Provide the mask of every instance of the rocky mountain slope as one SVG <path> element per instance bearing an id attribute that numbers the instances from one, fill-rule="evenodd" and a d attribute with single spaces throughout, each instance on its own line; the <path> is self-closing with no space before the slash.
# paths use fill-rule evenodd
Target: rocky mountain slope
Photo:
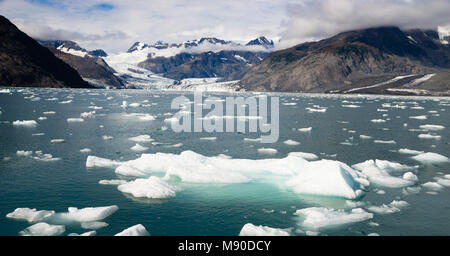
<path id="1" fill-rule="evenodd" d="M 245 90 L 267 91 L 300 92 L 368 93 L 423 94 L 431 94 L 436 95 L 449 93 L 450 87 L 448 80 L 450 68 L 450 48 L 447 40 L 439 38 L 438 32 L 418 30 L 403 31 L 396 27 L 381 27 L 341 33 L 333 37 L 316 42 L 304 43 L 291 48 L 275 52 L 259 64 L 251 67 L 241 80 L 241 85 Z M 387 89 L 398 88 L 395 92 Z"/>
<path id="2" fill-rule="evenodd" d="M 63 61 L 57 58 L 46 48 L 41 45 L 21 31 L 5 17 L 0 16 L 0 86 L 35 87 L 56 87 L 60 88 L 64 87 L 79 88 L 93 88 L 81 78 L 77 71 L 73 69 Z"/>
<path id="3" fill-rule="evenodd" d="M 92 51 L 88 51 L 85 49 L 80 47 L 77 43 L 70 41 L 64 41 L 58 40 L 54 41 L 36 40 L 42 45 L 50 49 L 54 55 L 68 64 L 77 71 L 85 80 L 98 87 L 120 88 L 124 88 L 124 85 L 120 79 L 113 74 L 117 72 L 109 66 L 102 58 L 107 56 L 106 52 L 100 49 Z"/>

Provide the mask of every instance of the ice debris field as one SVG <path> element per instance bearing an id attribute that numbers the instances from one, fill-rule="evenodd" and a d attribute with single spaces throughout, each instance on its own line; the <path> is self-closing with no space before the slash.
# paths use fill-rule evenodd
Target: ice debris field
<path id="1" fill-rule="evenodd" d="M 170 109 L 170 101 L 181 94 L 176 92 L 34 89 L 6 89 L 0 96 L 0 138 L 2 142 L 0 153 L 0 167 L 2 178 L 0 193 L 2 197 L 0 226 L 1 235 L 83 235 L 252 235 L 284 236 L 289 235 L 401 235 L 434 234 L 449 235 L 450 216 L 446 201 L 450 193 L 449 98 L 276 94 L 268 96 L 280 98 L 280 137 L 277 143 L 263 144 L 258 133 L 176 133 L 169 128 L 177 110 Z M 258 93 L 209 93 L 222 99 L 230 96 L 259 97 Z M 247 116 L 244 120 L 248 121 L 258 117 Z"/>

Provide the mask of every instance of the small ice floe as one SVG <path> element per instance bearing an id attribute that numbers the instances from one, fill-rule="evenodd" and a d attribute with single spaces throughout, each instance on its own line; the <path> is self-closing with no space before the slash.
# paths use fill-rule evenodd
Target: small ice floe
<path id="1" fill-rule="evenodd" d="M 294 106 L 298 104 L 296 103 L 282 103 L 282 105 L 289 106 Z"/>
<path id="2" fill-rule="evenodd" d="M 399 149 L 398 151 L 400 154 L 413 155 L 417 155 L 425 153 L 424 151 L 410 150 L 412 149 L 401 148 L 403 149 Z"/>
<path id="3" fill-rule="evenodd" d="M 72 103 L 72 100 L 66 100 L 68 101 L 62 101 L 58 103 L 60 104 L 67 104 Z"/>
<path id="4" fill-rule="evenodd" d="M 309 112 L 307 113 L 324 113 L 328 110 L 325 108 L 307 108 L 305 109 Z"/>
<path id="5" fill-rule="evenodd" d="M 75 233 L 69 233 L 68 236 L 94 236 L 98 233 L 96 231 L 92 230 L 93 231 L 89 231 L 81 234 Z"/>
<path id="6" fill-rule="evenodd" d="M 312 127 L 308 127 L 306 128 L 299 128 L 298 131 L 301 132 L 306 133 L 307 132 L 311 132 L 312 131 Z"/>
<path id="7" fill-rule="evenodd" d="M 423 153 L 412 157 L 411 158 L 417 161 L 427 164 L 439 163 L 443 163 L 450 162 L 450 159 L 447 157 L 436 153 L 428 152 L 427 153 Z"/>
<path id="8" fill-rule="evenodd" d="M 142 224 L 138 224 L 136 225 L 126 229 L 121 232 L 116 234 L 115 236 L 149 236 L 150 234 Z"/>
<path id="9" fill-rule="evenodd" d="M 141 107 L 141 104 L 139 103 L 132 103 L 127 106 L 131 107 Z"/>
<path id="10" fill-rule="evenodd" d="M 244 138 L 244 140 L 243 138 L 244 142 L 261 142 L 262 139 L 260 138 L 254 138 L 256 139 L 250 138 Z"/>
<path id="11" fill-rule="evenodd" d="M 317 160 L 320 158 L 315 154 L 311 153 L 299 152 L 291 152 L 287 155 L 289 156 L 293 156 L 302 158 L 306 160 L 311 161 Z"/>
<path id="12" fill-rule="evenodd" d="M 239 234 L 239 236 L 290 236 L 290 229 L 282 229 L 269 227 L 260 225 L 258 226 L 254 225 L 250 223 L 246 223 L 242 228 Z"/>
<path id="13" fill-rule="evenodd" d="M 375 213 L 384 215 L 399 212 L 403 209 L 409 206 L 409 205 L 410 204 L 405 201 L 398 201 L 394 200 L 389 204 L 388 205 L 384 204 L 379 206 L 372 206 L 366 207 L 367 210 Z"/>
<path id="14" fill-rule="evenodd" d="M 67 118 L 67 122 L 69 123 L 84 122 L 84 119 L 82 118 Z"/>
<path id="15" fill-rule="evenodd" d="M 276 154 L 278 151 L 276 149 L 270 148 L 263 148 L 265 147 L 257 149 L 258 153 L 265 154 Z"/>
<path id="16" fill-rule="evenodd" d="M 432 125 L 429 124 L 425 125 L 420 125 L 419 128 L 425 130 L 435 131 L 439 131 L 445 129 L 445 126 L 439 125 Z"/>
<path id="17" fill-rule="evenodd" d="M 20 236 L 56 236 L 60 235 L 65 232 L 65 227 L 62 225 L 52 225 L 42 222 L 33 225 L 19 232 Z"/>
<path id="18" fill-rule="evenodd" d="M 390 173 L 404 173 L 414 171 L 417 169 L 417 166 L 412 167 L 393 162 L 382 160 L 369 160 L 362 163 L 356 164 L 351 167 L 361 172 L 362 175 L 366 176 L 369 181 L 380 186 L 394 188 L 400 188 L 414 185 L 417 181 L 412 180 L 410 175 L 403 177 L 396 177 L 391 175 Z"/>
<path id="19" fill-rule="evenodd" d="M 435 191 L 439 191 L 443 189 L 445 187 L 443 186 L 437 182 L 428 182 L 423 184 L 422 183 L 422 187 L 426 188 L 428 190 Z"/>
<path id="20" fill-rule="evenodd" d="M 214 141 L 218 138 L 216 137 L 204 137 L 200 138 L 200 140 Z"/>
<path id="21" fill-rule="evenodd" d="M 135 197 L 139 198 L 160 199 L 174 197 L 179 189 L 178 187 L 171 185 L 159 178 L 155 176 L 151 176 L 150 178 L 146 179 L 138 179 L 122 184 L 118 186 L 118 190 L 122 192 L 130 194 Z"/>
<path id="22" fill-rule="evenodd" d="M 104 107 L 92 106 L 87 107 L 90 109 L 98 110 L 102 110 L 103 108 Z"/>
<path id="23" fill-rule="evenodd" d="M 92 150 L 88 148 L 84 148 L 79 151 L 82 153 L 90 153 Z"/>
<path id="24" fill-rule="evenodd" d="M 113 136 L 103 135 L 102 138 L 104 140 L 110 140 L 114 138 Z"/>
<path id="25" fill-rule="evenodd" d="M 80 114 L 80 117 L 84 119 L 88 118 L 92 118 L 95 117 L 96 111 L 91 111 L 89 112 L 84 112 Z"/>
<path id="26" fill-rule="evenodd" d="M 7 214 L 6 217 L 11 219 L 27 221 L 30 223 L 33 223 L 38 222 L 51 216 L 55 214 L 55 211 L 43 210 L 38 210 L 34 208 L 33 209 L 27 208 L 17 208 L 12 212 Z"/>
<path id="27" fill-rule="evenodd" d="M 17 126 L 30 127 L 35 127 L 37 126 L 37 122 L 34 120 L 15 120 L 17 121 L 13 121 L 13 126 Z"/>
<path id="28" fill-rule="evenodd" d="M 39 117 L 38 120 L 43 121 L 43 120 L 47 120 L 47 117 Z"/>
<path id="29" fill-rule="evenodd" d="M 360 106 L 358 105 L 348 104 L 350 105 L 342 105 L 342 107 L 347 108 L 360 108 Z"/>
<path id="30" fill-rule="evenodd" d="M 33 152 L 34 151 L 28 151 L 20 150 L 16 152 L 16 155 L 21 157 L 25 157 L 32 156 Z"/>
<path id="31" fill-rule="evenodd" d="M 350 211 L 346 211 L 342 209 L 338 209 L 319 207 L 313 207 L 297 210 L 295 214 L 304 218 L 303 222 L 299 225 L 308 229 L 314 230 L 318 230 L 324 228 L 348 224 L 365 221 L 373 218 L 373 214 L 365 211 L 361 208 L 355 208 Z"/>
<path id="32" fill-rule="evenodd" d="M 81 227 L 84 229 L 88 229 L 97 230 L 101 228 L 109 226 L 109 224 L 105 222 L 97 221 L 94 221 L 90 222 L 83 222 L 81 223 Z"/>
<path id="33" fill-rule="evenodd" d="M 155 140 L 153 139 L 152 139 L 150 135 L 140 135 L 138 136 L 129 138 L 129 140 L 136 142 L 142 142 L 140 143 L 151 142 Z"/>
<path id="34" fill-rule="evenodd" d="M 65 143 L 65 140 L 63 139 L 53 139 L 49 142 L 52 143 Z"/>
<path id="35" fill-rule="evenodd" d="M 372 139 L 372 136 L 362 135 L 358 136 L 362 139 Z"/>
<path id="36" fill-rule="evenodd" d="M 387 121 L 383 119 L 372 119 L 371 122 L 374 123 L 384 123 Z"/>
<path id="37" fill-rule="evenodd" d="M 174 148 L 178 148 L 183 146 L 185 144 L 181 143 L 177 143 L 177 144 L 170 145 L 166 145 L 165 147 Z"/>
<path id="38" fill-rule="evenodd" d="M 392 140 L 387 141 L 381 140 L 374 140 L 374 143 L 381 144 L 396 144 L 396 141 Z"/>
<path id="39" fill-rule="evenodd" d="M 423 115 L 419 116 L 411 116 L 408 118 L 412 119 L 425 120 L 427 119 L 427 116 L 426 115 Z"/>
<path id="40" fill-rule="evenodd" d="M 440 140 L 441 138 L 441 136 L 440 135 L 424 134 L 420 134 L 419 133 L 418 138 L 423 139 L 429 139 Z"/>
<path id="41" fill-rule="evenodd" d="M 53 115 L 57 113 L 54 111 L 46 111 L 48 112 L 43 112 L 44 115 Z"/>
<path id="42" fill-rule="evenodd" d="M 134 145 L 136 146 L 131 147 L 131 150 L 138 152 L 140 152 L 148 150 L 150 148 L 141 145 L 139 144 Z"/>
<path id="43" fill-rule="evenodd" d="M 102 185 L 121 185 L 127 183 L 127 181 L 125 180 L 114 179 L 112 180 L 100 180 L 98 183 Z"/>
<path id="44" fill-rule="evenodd" d="M 136 118 L 140 121 L 151 121 L 155 120 L 155 117 L 149 114 L 141 113 L 128 113 L 130 114 L 125 114 L 121 116 L 128 117 L 132 117 Z M 176 121 L 178 121 L 177 119 Z"/>
<path id="45" fill-rule="evenodd" d="M 7 94 L 11 93 L 11 90 L 9 89 L 0 89 L 0 94 Z"/>
<path id="46" fill-rule="evenodd" d="M 59 220 L 71 222 L 90 222 L 99 221 L 104 219 L 115 213 L 120 207 L 113 205 L 112 206 L 96 207 L 88 207 L 80 209 L 73 207 L 68 207 L 68 212 L 58 213 L 53 216 Z"/>
<path id="47" fill-rule="evenodd" d="M 299 142 L 292 140 L 289 139 L 289 140 L 284 141 L 283 143 L 287 145 L 292 146 L 300 145 L 300 142 Z"/>
<path id="48" fill-rule="evenodd" d="M 111 168 L 112 167 L 116 167 L 120 165 L 121 163 L 121 162 L 99 157 L 93 156 L 88 156 L 86 162 L 86 168 L 94 168 L 98 167 L 101 168 L 107 167 Z"/>

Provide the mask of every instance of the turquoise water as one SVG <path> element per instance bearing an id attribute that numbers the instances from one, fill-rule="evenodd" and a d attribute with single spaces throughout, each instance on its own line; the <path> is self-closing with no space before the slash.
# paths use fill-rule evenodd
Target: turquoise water
<path id="1" fill-rule="evenodd" d="M 150 148 L 142 153 L 179 153 L 188 150 L 207 156 L 226 155 L 233 158 L 253 159 L 284 158 L 290 152 L 303 152 L 314 153 L 321 159 L 337 160 L 351 166 L 371 159 L 380 159 L 412 166 L 418 165 L 419 185 L 450 173 L 450 163 L 424 164 L 413 160 L 410 155 L 399 154 L 398 149 L 405 148 L 436 153 L 449 157 L 450 98 L 351 96 L 283 94 L 270 94 L 280 98 L 280 139 L 275 143 L 244 142 L 244 138 L 258 138 L 260 134 L 224 133 L 178 133 L 160 128 L 167 126 L 165 113 L 176 113 L 170 107 L 171 100 L 183 93 L 134 90 L 120 91 L 98 90 L 14 89 L 10 94 L 0 92 L 0 235 L 16 235 L 31 224 L 7 218 L 6 214 L 20 207 L 25 207 L 64 212 L 70 207 L 92 207 L 117 205 L 119 210 L 104 220 L 110 226 L 97 230 L 97 235 L 113 235 L 135 224 L 142 224 L 153 235 L 238 235 L 242 227 L 247 223 L 291 230 L 293 235 L 303 235 L 302 219 L 294 215 L 296 210 L 309 207 L 346 208 L 344 199 L 301 195 L 295 193 L 280 182 L 265 182 L 263 177 L 239 184 L 203 184 L 172 181 L 181 188 L 173 198 L 154 200 L 137 198 L 119 191 L 115 185 L 98 185 L 99 180 L 125 178 L 116 176 L 113 168 L 86 169 L 86 160 L 88 155 L 124 161 L 138 158 L 141 154 L 129 149 L 136 144 L 128 138 L 148 133 L 155 141 L 163 144 L 139 143 Z M 321 229 L 319 235 L 366 235 L 373 232 L 382 235 L 450 235 L 450 188 L 444 187 L 435 193 L 423 187 L 418 194 L 405 195 L 400 188 L 389 188 L 371 185 L 360 202 L 373 205 L 389 204 L 392 200 L 407 200 L 409 206 L 393 214 L 374 214 L 373 219 Z M 18 150 L 42 151 L 62 160 L 46 162 L 15 155 Z M 87 118 L 82 123 L 68 123 L 66 118 L 79 118 L 81 113 L 94 110 L 88 106 L 100 107 L 93 118 Z M 133 117 L 124 117 L 124 113 L 148 113 L 156 118 L 152 121 L 141 121 Z M 65 234 L 87 232 L 77 223 L 67 223 Z M 414 131 L 424 124 L 443 125 L 445 129 L 437 131 Z M 15 120 L 37 120 L 36 127 L 22 127 L 11 125 Z M 257 148 L 275 148 L 278 152 L 273 155 L 260 154 Z M 140 103 L 141 107 L 121 108 L 123 101 Z M 418 134 L 440 135 L 441 139 L 419 139 Z M 318 108 L 314 105 L 326 108 L 326 112 L 308 112 L 306 108 Z M 396 144 L 377 144 L 373 140 L 395 140 Z M 252 95 L 218 93 L 213 95 L 219 97 Z M 296 129 L 312 126 L 312 132 L 303 133 Z M 301 142 L 295 146 L 283 144 L 289 139 Z M 372 119 L 386 119 L 386 123 L 372 123 Z M 51 143 L 51 139 L 64 139 L 65 143 Z M 409 118 L 426 114 L 426 120 Z M 217 140 L 200 140 L 201 137 L 217 137 Z M 92 149 L 91 153 L 80 153 L 83 148 Z M 358 135 L 368 135 L 373 139 L 361 139 Z M 163 146 L 182 143 L 181 147 Z M 48 111 L 55 111 L 54 115 L 43 115 Z M 114 137 L 109 140 L 102 139 L 105 135 Z M 381 188 L 386 194 L 376 194 Z M 193 98 L 193 94 L 185 93 L 186 97 Z M 355 104 L 356 108 L 342 107 Z M 378 226 L 368 225 L 374 221 Z M 46 120 L 37 119 L 46 116 Z M 67 104 L 59 103 L 70 100 Z"/>

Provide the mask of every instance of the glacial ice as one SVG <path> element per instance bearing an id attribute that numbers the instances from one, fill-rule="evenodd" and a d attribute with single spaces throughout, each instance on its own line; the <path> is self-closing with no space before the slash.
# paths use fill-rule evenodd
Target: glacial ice
<path id="1" fill-rule="evenodd" d="M 84 119 L 82 118 L 67 118 L 67 122 L 69 123 L 84 122 Z"/>
<path id="2" fill-rule="evenodd" d="M 63 139 L 53 139 L 49 142 L 52 143 L 63 143 L 66 141 Z"/>
<path id="3" fill-rule="evenodd" d="M 136 142 L 142 142 L 140 143 L 147 142 L 151 142 L 155 140 L 153 139 L 152 139 L 150 135 L 140 135 L 138 136 L 129 138 L 129 140 Z"/>
<path id="4" fill-rule="evenodd" d="M 374 140 L 374 143 L 381 144 L 396 144 L 396 141 L 392 140 L 387 141 L 381 140 Z"/>
<path id="5" fill-rule="evenodd" d="M 84 148 L 79 151 L 82 153 L 90 153 L 92 150 L 88 148 Z"/>
<path id="6" fill-rule="evenodd" d="M 239 236 L 290 236 L 290 232 L 288 229 L 270 228 L 272 227 L 262 226 L 263 225 L 256 226 L 250 223 L 248 223 L 244 225 L 239 234 Z"/>
<path id="7" fill-rule="evenodd" d="M 289 139 L 289 140 L 284 141 L 283 143 L 287 145 L 293 146 L 300 145 L 300 142 L 299 142 L 292 140 Z"/>
<path id="8" fill-rule="evenodd" d="M 367 207 L 367 210 L 379 214 L 384 214 L 382 215 L 395 213 L 398 212 L 399 212 L 410 204 L 405 201 L 399 201 L 395 200 L 388 204 L 389 205 L 384 204 L 379 206 L 371 206 Z"/>
<path id="9" fill-rule="evenodd" d="M 24 220 L 29 222 L 30 223 L 38 222 L 55 214 L 55 211 L 41 210 L 37 211 L 34 207 L 33 209 L 27 208 L 17 208 L 12 212 L 7 214 L 6 217 L 9 218 L 19 220 Z"/>
<path id="10" fill-rule="evenodd" d="M 94 236 L 98 233 L 95 231 L 89 231 L 81 234 L 73 233 L 68 234 L 68 236 Z"/>
<path id="11" fill-rule="evenodd" d="M 318 160 L 319 158 L 316 154 L 303 152 L 291 152 L 287 155 L 292 156 L 299 157 L 304 159 L 310 161 Z"/>
<path id="12" fill-rule="evenodd" d="M 420 134 L 419 133 L 418 138 L 423 139 L 431 139 L 440 140 L 441 138 L 441 136 L 440 135 L 424 134 Z"/>
<path id="13" fill-rule="evenodd" d="M 408 118 L 412 119 L 425 120 L 427 119 L 427 116 L 426 115 L 423 115 L 419 116 L 411 116 Z"/>
<path id="14" fill-rule="evenodd" d="M 81 223 L 81 227 L 84 229 L 91 229 L 96 230 L 105 227 L 109 226 L 109 224 L 105 222 L 95 221 L 91 221 L 93 222 L 83 222 Z"/>
<path id="15" fill-rule="evenodd" d="M 413 155 L 417 155 L 425 153 L 424 151 L 410 150 L 412 149 L 401 148 L 403 149 L 399 149 L 398 152 L 401 154 Z"/>
<path id="16" fill-rule="evenodd" d="M 175 186 L 169 184 L 158 177 L 153 176 L 147 179 L 137 179 L 133 181 L 128 182 L 118 186 L 118 190 L 122 192 L 131 194 L 135 197 L 144 197 L 152 199 L 156 199 L 174 197 L 179 189 Z"/>
<path id="17" fill-rule="evenodd" d="M 276 154 L 278 151 L 276 149 L 270 148 L 263 148 L 265 147 L 257 149 L 258 153 L 265 154 Z"/>
<path id="18" fill-rule="evenodd" d="M 138 152 L 140 152 L 148 150 L 150 148 L 141 145 L 139 144 L 134 145 L 136 146 L 131 147 L 131 150 Z"/>
<path id="19" fill-rule="evenodd" d="M 112 179 L 114 180 L 101 180 L 100 179 L 99 184 L 104 185 L 119 185 L 123 184 L 127 182 L 126 180 Z"/>
<path id="20" fill-rule="evenodd" d="M 102 158 L 94 156 L 88 156 L 86 162 L 86 167 L 88 168 L 92 168 L 101 167 L 99 168 L 106 167 L 115 167 L 120 165 L 122 163 L 120 162 L 104 158 Z"/>
<path id="21" fill-rule="evenodd" d="M 443 189 L 445 187 L 441 185 L 437 182 L 428 182 L 423 184 L 422 183 L 422 187 L 423 187 L 429 190 L 435 191 L 439 191 Z"/>
<path id="22" fill-rule="evenodd" d="M 65 232 L 65 227 L 62 225 L 52 225 L 42 222 L 33 225 L 19 232 L 20 236 L 55 236 L 60 235 Z"/>
<path id="23" fill-rule="evenodd" d="M 297 210 L 295 214 L 304 218 L 303 222 L 301 224 L 303 227 L 314 230 L 348 224 L 365 221 L 373 218 L 373 214 L 367 212 L 360 208 L 355 208 L 350 211 L 346 211 L 342 209 L 338 209 L 319 207 L 311 207 Z"/>
<path id="24" fill-rule="evenodd" d="M 425 125 L 420 125 L 419 128 L 422 129 L 426 130 L 437 131 L 445 129 L 445 126 L 439 125 L 432 125 L 429 124 Z"/>
<path id="25" fill-rule="evenodd" d="M 16 155 L 21 157 L 25 157 L 32 156 L 33 152 L 32 151 L 28 151 L 20 150 L 16 152 Z"/>
<path id="26" fill-rule="evenodd" d="M 150 234 L 142 224 L 138 224 L 136 225 L 126 229 L 121 232 L 116 234 L 115 236 L 149 236 Z"/>
<path id="27" fill-rule="evenodd" d="M 301 132 L 311 132 L 312 131 L 312 127 L 308 127 L 306 128 L 299 128 L 298 131 Z"/>

